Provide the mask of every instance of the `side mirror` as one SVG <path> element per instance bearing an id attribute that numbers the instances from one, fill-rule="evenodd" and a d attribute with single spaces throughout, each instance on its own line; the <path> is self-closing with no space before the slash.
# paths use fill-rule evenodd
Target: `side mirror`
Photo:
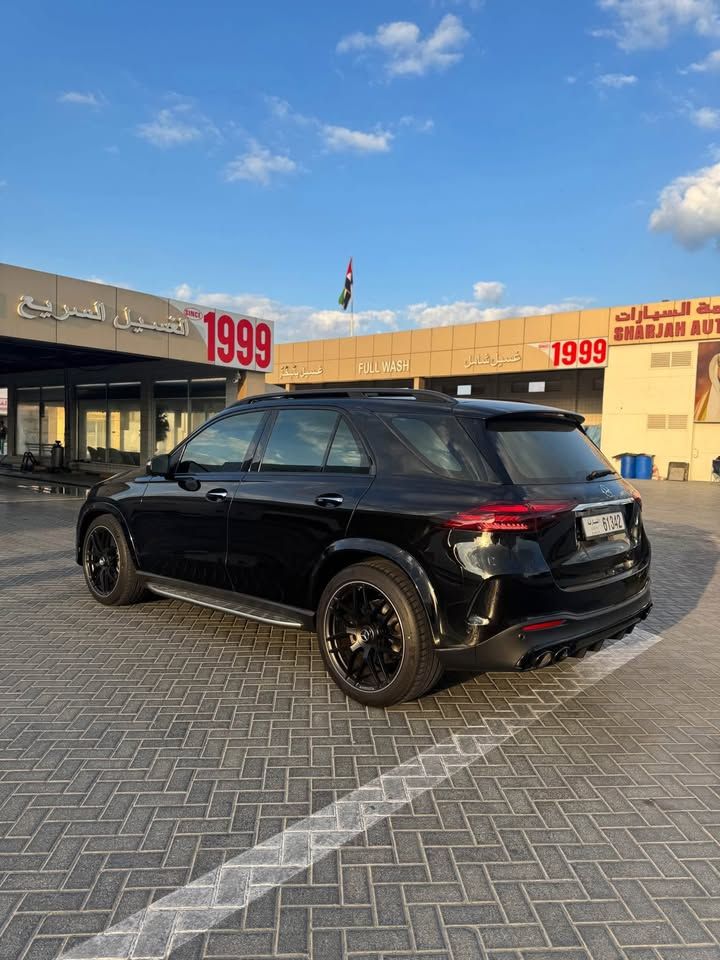
<path id="1" fill-rule="evenodd" d="M 153 457 L 147 464 L 148 473 L 153 476 L 160 476 L 167 477 L 170 473 L 170 456 L 167 454 L 161 454 Z"/>

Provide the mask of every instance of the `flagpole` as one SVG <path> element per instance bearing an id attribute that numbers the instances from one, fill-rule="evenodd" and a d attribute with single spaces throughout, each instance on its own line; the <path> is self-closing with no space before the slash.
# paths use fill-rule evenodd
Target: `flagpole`
<path id="1" fill-rule="evenodd" d="M 354 306 L 355 277 L 355 273 L 354 262 L 353 264 L 353 272 L 352 274 L 353 278 L 351 298 L 351 312 L 350 329 L 350 333 L 351 337 L 355 335 Z"/>

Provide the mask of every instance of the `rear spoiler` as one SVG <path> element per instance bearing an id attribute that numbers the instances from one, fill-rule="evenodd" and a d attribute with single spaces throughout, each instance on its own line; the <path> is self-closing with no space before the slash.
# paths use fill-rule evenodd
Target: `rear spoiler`
<path id="1" fill-rule="evenodd" d="M 585 417 L 575 412 L 549 408 L 538 408 L 534 410 L 513 411 L 495 414 L 485 419 L 486 425 L 491 428 L 495 424 L 510 423 L 520 421 L 551 422 L 572 424 L 579 427 L 584 423 Z"/>

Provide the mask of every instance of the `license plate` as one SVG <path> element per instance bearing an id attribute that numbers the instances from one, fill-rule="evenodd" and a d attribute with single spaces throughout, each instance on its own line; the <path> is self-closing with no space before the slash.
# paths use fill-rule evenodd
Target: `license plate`
<path id="1" fill-rule="evenodd" d="M 625 522 L 622 512 L 617 511 L 609 513 L 582 518 L 583 531 L 586 538 L 592 538 L 606 536 L 625 531 Z"/>

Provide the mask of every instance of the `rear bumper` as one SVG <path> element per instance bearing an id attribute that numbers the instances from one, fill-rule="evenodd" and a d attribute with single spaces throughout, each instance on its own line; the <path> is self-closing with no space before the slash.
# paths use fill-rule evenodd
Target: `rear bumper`
<path id="1" fill-rule="evenodd" d="M 435 651 L 447 670 L 525 670 L 537 665 L 538 656 L 549 649 L 552 654 L 566 650 L 565 656 L 574 656 L 599 642 L 628 632 L 647 617 L 652 607 L 650 587 L 648 583 L 642 591 L 623 603 L 612 607 L 597 610 L 590 614 L 579 615 L 562 612 L 548 613 L 542 620 L 564 620 L 563 626 L 536 632 L 525 632 L 522 624 L 517 624 L 474 645 L 464 645 Z"/>

